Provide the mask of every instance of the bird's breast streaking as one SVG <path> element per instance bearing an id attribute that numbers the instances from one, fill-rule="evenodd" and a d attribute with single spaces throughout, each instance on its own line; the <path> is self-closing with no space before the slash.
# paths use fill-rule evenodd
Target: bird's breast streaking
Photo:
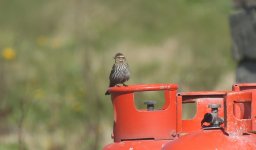
<path id="1" fill-rule="evenodd" d="M 123 84 L 125 86 L 127 85 L 124 82 L 128 81 L 130 77 L 130 73 L 128 64 L 125 57 L 122 53 L 117 53 L 114 58 L 115 59 L 115 63 L 113 64 L 111 72 L 109 76 L 109 82 L 110 80 L 109 87 L 117 86 L 115 85 Z M 107 90 L 105 94 L 105 95 L 109 95 L 110 94 Z"/>

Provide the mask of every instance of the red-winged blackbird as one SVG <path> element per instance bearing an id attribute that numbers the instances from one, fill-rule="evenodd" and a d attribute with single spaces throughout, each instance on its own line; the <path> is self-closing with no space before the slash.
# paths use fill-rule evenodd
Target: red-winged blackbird
<path id="1" fill-rule="evenodd" d="M 127 86 L 127 85 L 123 83 L 127 81 L 128 81 L 130 77 L 129 67 L 127 63 L 126 64 L 126 59 L 124 55 L 121 53 L 117 53 L 114 58 L 115 60 L 115 62 L 113 66 L 112 65 L 112 69 L 111 72 L 109 76 L 110 84 L 109 82 L 109 87 L 111 87 L 115 86 L 119 84 L 124 84 L 122 85 Z M 105 94 L 105 95 L 109 95 L 110 94 L 107 90 Z"/>

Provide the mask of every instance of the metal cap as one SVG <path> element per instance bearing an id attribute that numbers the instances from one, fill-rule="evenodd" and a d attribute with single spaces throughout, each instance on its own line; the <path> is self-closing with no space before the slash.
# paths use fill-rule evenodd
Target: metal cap
<path id="1" fill-rule="evenodd" d="M 145 101 L 144 104 L 147 105 L 147 110 L 152 111 L 154 110 L 154 105 L 157 103 L 155 101 L 149 100 L 147 101 Z"/>

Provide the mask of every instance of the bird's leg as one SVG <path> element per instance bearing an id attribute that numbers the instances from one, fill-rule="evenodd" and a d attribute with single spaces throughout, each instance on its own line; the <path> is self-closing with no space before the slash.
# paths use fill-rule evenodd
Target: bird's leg
<path id="1" fill-rule="evenodd" d="M 127 84 L 123 83 L 122 82 L 123 86 L 129 86 Z"/>
<path id="2" fill-rule="evenodd" d="M 120 84 L 116 84 L 115 86 L 120 87 L 121 85 Z"/>

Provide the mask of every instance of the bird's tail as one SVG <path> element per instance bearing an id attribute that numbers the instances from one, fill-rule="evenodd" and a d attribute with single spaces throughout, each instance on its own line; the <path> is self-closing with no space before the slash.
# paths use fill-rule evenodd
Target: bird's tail
<path id="1" fill-rule="evenodd" d="M 110 81 L 109 88 L 115 86 L 115 84 L 111 82 Z M 108 89 L 105 93 L 105 95 L 110 95 L 110 91 L 109 93 Z"/>
<path id="2" fill-rule="evenodd" d="M 105 93 L 105 95 L 110 95 L 109 91 L 107 90 Z"/>

